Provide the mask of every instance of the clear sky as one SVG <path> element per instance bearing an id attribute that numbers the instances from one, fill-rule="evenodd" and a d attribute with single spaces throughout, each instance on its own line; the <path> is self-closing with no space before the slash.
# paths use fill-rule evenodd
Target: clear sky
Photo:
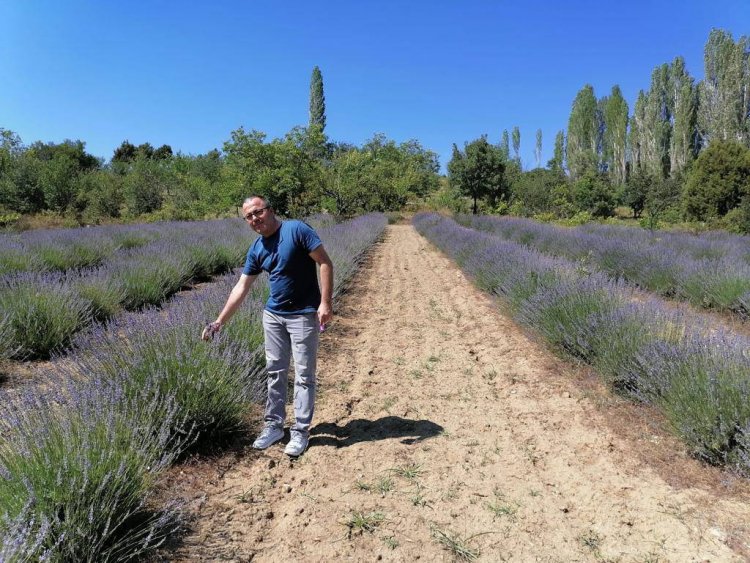
<path id="1" fill-rule="evenodd" d="M 750 32 L 750 0 L 645 0 L 407 1 L 202 1 L 0 0 L 0 126 L 18 133 L 24 142 L 84 140 L 88 151 L 108 160 L 120 142 L 168 144 L 176 151 L 195 155 L 221 146 L 240 125 L 278 138 L 296 125 L 307 125 L 310 75 L 315 64 L 322 69 L 326 99 L 327 133 L 331 139 L 359 145 L 379 131 L 398 143 L 413 138 L 438 153 L 443 170 L 450 157 L 452 147 L 486 134 L 491 142 L 498 142 L 504 129 L 521 128 L 521 156 L 525 167 L 533 167 L 536 129 L 543 130 L 543 164 L 551 157 L 555 133 L 566 127 L 572 101 L 580 88 L 590 82 L 600 98 L 618 83 L 631 108 L 639 89 L 648 89 L 652 68 L 682 54 L 693 77 L 703 77 L 703 49 L 712 26 L 727 30 L 736 38 Z"/>

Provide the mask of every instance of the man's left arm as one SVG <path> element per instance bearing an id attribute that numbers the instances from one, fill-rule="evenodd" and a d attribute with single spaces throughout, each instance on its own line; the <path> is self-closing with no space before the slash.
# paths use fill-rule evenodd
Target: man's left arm
<path id="1" fill-rule="evenodd" d="M 321 303 L 318 310 L 318 317 L 320 325 L 324 325 L 330 321 L 332 317 L 332 300 L 333 278 L 333 265 L 331 260 L 323 246 L 324 245 L 320 245 L 308 255 L 320 266 L 321 298 Z"/>

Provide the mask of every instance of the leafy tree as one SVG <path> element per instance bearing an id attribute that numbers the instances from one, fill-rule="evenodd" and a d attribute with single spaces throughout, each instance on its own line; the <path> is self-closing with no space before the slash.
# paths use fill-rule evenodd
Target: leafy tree
<path id="1" fill-rule="evenodd" d="M 633 173 L 639 172 L 644 170 L 644 147 L 645 143 L 646 111 L 647 97 L 644 91 L 640 89 L 635 103 L 634 110 L 630 123 L 629 141 L 630 155 L 630 168 Z"/>
<path id="2" fill-rule="evenodd" d="M 603 115 L 604 129 L 602 155 L 612 183 L 619 185 L 625 183 L 627 170 L 627 144 L 628 106 L 619 87 L 615 85 L 612 89 L 609 97 L 604 98 L 603 107 Z"/>
<path id="3" fill-rule="evenodd" d="M 510 137 L 508 131 L 504 130 L 502 134 L 501 140 L 499 146 L 502 156 L 503 160 L 506 162 L 510 161 Z"/>
<path id="4" fill-rule="evenodd" d="M 670 160 L 669 152 L 671 133 L 672 133 L 669 92 L 669 65 L 663 64 L 653 70 L 651 81 L 651 86 L 646 98 L 641 136 L 641 164 L 645 171 L 656 178 L 664 178 L 669 174 Z"/>
<path id="5" fill-rule="evenodd" d="M 326 207 L 337 214 L 350 215 L 357 212 L 398 210 L 410 199 L 423 198 L 439 188 L 437 155 L 422 148 L 416 140 L 408 141 L 399 145 L 381 135 L 376 135 L 360 148 L 336 151 L 331 165 L 325 169 L 325 180 L 323 194 Z"/>
<path id="6" fill-rule="evenodd" d="M 686 71 L 683 57 L 676 57 L 670 68 L 669 84 L 672 125 L 672 132 L 669 151 L 670 157 L 670 175 L 674 177 L 682 173 L 693 160 L 697 152 L 699 140 L 697 125 L 697 116 L 698 98 L 694 80 Z"/>
<path id="7" fill-rule="evenodd" d="M 170 145 L 165 144 L 156 149 L 148 142 L 143 143 L 140 145 L 136 146 L 126 140 L 113 152 L 112 163 L 131 163 L 139 158 L 144 159 L 166 160 L 173 157 L 173 151 Z"/>
<path id="8" fill-rule="evenodd" d="M 113 163 L 116 162 L 128 163 L 133 161 L 136 157 L 136 146 L 131 143 L 127 140 L 124 140 L 119 147 L 116 148 L 111 159 Z"/>
<path id="9" fill-rule="evenodd" d="M 84 214 L 85 222 L 97 222 L 103 218 L 119 218 L 125 202 L 123 187 L 124 180 L 120 175 L 104 170 L 95 170 L 80 175 L 77 179 L 77 198 L 75 204 L 78 211 Z"/>
<path id="10" fill-rule="evenodd" d="M 448 172 L 451 183 L 459 188 L 463 194 L 472 198 L 473 202 L 473 213 L 476 214 L 478 209 L 477 203 L 479 199 L 485 198 L 490 206 L 494 208 L 498 200 L 507 200 L 508 189 L 503 177 L 505 170 L 503 150 L 488 143 L 486 136 L 482 137 L 466 144 L 463 153 L 454 144 L 453 157 L 448 165 Z"/>
<path id="11" fill-rule="evenodd" d="M 573 189 L 576 204 L 580 210 L 589 212 L 593 217 L 609 217 L 614 214 L 615 204 L 615 199 L 609 184 L 604 176 L 590 168 L 584 175 L 574 182 Z"/>
<path id="12" fill-rule="evenodd" d="M 573 103 L 568 123 L 567 150 L 567 161 L 572 179 L 581 178 L 589 169 L 598 169 L 598 156 L 599 128 L 597 105 L 597 100 L 592 86 L 587 84 L 578 93 Z"/>
<path id="13" fill-rule="evenodd" d="M 65 157 L 73 162 L 73 165 L 77 171 L 82 172 L 95 169 L 99 167 L 101 163 L 98 158 L 90 154 L 85 151 L 85 143 L 79 140 L 67 140 L 67 139 L 60 144 L 36 142 L 31 145 L 28 150 L 30 155 L 41 161 L 47 162 L 53 160 L 57 157 Z"/>
<path id="14" fill-rule="evenodd" d="M 99 159 L 85 152 L 85 142 L 66 140 L 61 144 L 36 142 L 31 145 L 26 152 L 26 156 L 34 159 L 39 163 L 34 168 L 35 176 L 34 180 L 36 191 L 39 190 L 44 196 L 44 203 L 42 208 L 63 212 L 71 206 L 76 198 L 76 179 L 79 174 L 98 168 L 100 164 Z"/>
<path id="15" fill-rule="evenodd" d="M 704 50 L 705 79 L 699 84 L 699 108 L 698 121 L 701 137 L 701 144 L 705 146 L 716 140 L 734 140 L 746 145 L 750 144 L 750 37 L 743 36 L 735 43 L 730 33 L 718 29 L 712 29 Z"/>
<path id="16" fill-rule="evenodd" d="M 325 100 L 322 73 L 317 65 L 313 69 L 310 84 L 309 119 L 309 127 L 318 126 L 322 133 L 325 128 L 326 123 L 325 106 Z"/>
<path id="17" fill-rule="evenodd" d="M 721 217 L 740 205 L 741 201 L 750 194 L 750 150 L 736 141 L 723 141 L 715 140 L 698 156 L 691 169 L 684 190 L 684 210 L 689 218 L 702 221 L 712 218 Z"/>
<path id="18" fill-rule="evenodd" d="M 20 137 L 12 131 L 0 127 L 0 214 L 4 210 L 18 210 L 20 206 L 20 200 L 14 180 L 15 172 L 15 164 L 18 157 L 21 152 L 22 143 Z"/>
<path id="19" fill-rule="evenodd" d="M 150 143 L 146 142 L 136 147 L 135 156 L 136 159 L 140 158 L 143 159 L 152 159 L 154 156 L 154 148 Z"/>
<path id="20" fill-rule="evenodd" d="M 124 179 L 123 187 L 125 206 L 128 214 L 133 217 L 158 211 L 174 186 L 174 177 L 168 165 L 140 156 L 133 161 L 131 169 Z"/>
<path id="21" fill-rule="evenodd" d="M 536 167 L 541 169 L 542 140 L 542 129 L 537 129 L 536 133 L 535 156 Z"/>
<path id="22" fill-rule="evenodd" d="M 514 126 L 512 133 L 512 142 L 513 146 L 514 158 L 516 161 L 520 162 L 520 147 L 521 137 L 520 130 L 518 126 Z"/>
<path id="23" fill-rule="evenodd" d="M 158 148 L 153 151 L 152 158 L 159 160 L 167 160 L 173 157 L 173 151 L 171 146 L 164 144 Z"/>
<path id="24" fill-rule="evenodd" d="M 641 215 L 646 205 L 647 198 L 652 189 L 654 182 L 654 178 L 644 171 L 640 170 L 630 175 L 624 187 L 623 194 L 623 203 L 633 209 L 633 218 L 638 219 Z"/>
<path id="25" fill-rule="evenodd" d="M 40 178 L 42 166 L 42 162 L 36 158 L 28 150 L 21 152 L 13 158 L 12 165 L 3 175 L 3 180 L 0 186 L 0 203 L 13 211 L 24 213 L 35 213 L 45 209 L 45 196 Z"/>
<path id="26" fill-rule="evenodd" d="M 530 216 L 540 213 L 554 212 L 555 194 L 559 187 L 567 181 L 561 170 L 551 170 L 539 168 L 530 171 L 521 173 L 511 187 L 512 193 L 512 204 L 514 208 L 520 209 L 523 215 Z"/>
<path id="27" fill-rule="evenodd" d="M 77 163 L 70 156 L 63 154 L 56 154 L 52 159 L 42 162 L 39 179 L 44 196 L 45 207 L 54 211 L 63 212 L 69 208 L 76 198 L 77 192 L 77 185 L 76 180 L 78 173 Z"/>
<path id="28" fill-rule="evenodd" d="M 661 220 L 670 212 L 679 213 L 681 187 L 679 178 L 651 178 L 651 184 L 648 189 L 645 204 L 645 210 L 648 214 L 647 227 L 653 229 L 657 228 Z"/>
<path id="29" fill-rule="evenodd" d="M 564 166 L 565 158 L 565 140 L 564 131 L 561 130 L 557 132 L 555 139 L 553 154 L 553 158 L 548 163 L 549 168 L 554 171 L 564 172 L 565 168 Z"/>

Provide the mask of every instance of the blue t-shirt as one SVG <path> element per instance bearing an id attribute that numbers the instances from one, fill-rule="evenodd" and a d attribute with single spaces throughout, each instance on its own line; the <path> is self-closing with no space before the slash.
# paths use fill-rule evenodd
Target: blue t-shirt
<path id="1" fill-rule="evenodd" d="M 299 220 L 282 221 L 280 228 L 274 234 L 267 237 L 259 236 L 249 249 L 243 273 L 247 275 L 257 275 L 264 271 L 269 273 L 270 296 L 266 304 L 266 310 L 279 315 L 290 315 L 316 312 L 320 304 L 321 298 L 317 277 L 316 262 L 308 255 L 323 243 L 312 227 Z"/>

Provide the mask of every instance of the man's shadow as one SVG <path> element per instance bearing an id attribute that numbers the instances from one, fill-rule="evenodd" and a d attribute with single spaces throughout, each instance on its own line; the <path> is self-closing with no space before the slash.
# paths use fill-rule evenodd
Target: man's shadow
<path id="1" fill-rule="evenodd" d="M 381 440 L 392 438 L 401 438 L 401 444 L 413 444 L 438 435 L 443 431 L 443 427 L 428 420 L 418 420 L 406 419 L 395 416 L 387 416 L 376 420 L 358 419 L 349 421 L 345 426 L 339 426 L 335 423 L 321 423 L 311 429 L 310 446 L 333 446 L 337 448 L 346 447 L 361 442 Z"/>

